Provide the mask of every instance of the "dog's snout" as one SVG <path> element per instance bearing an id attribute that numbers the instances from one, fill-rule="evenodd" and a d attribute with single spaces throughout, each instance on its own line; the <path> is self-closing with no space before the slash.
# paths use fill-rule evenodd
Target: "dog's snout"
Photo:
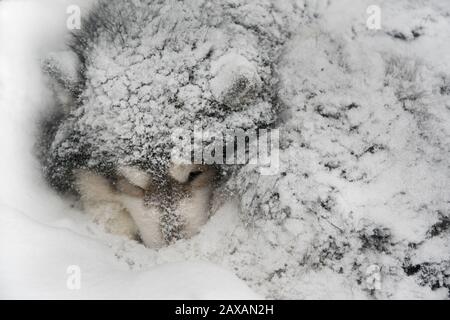
<path id="1" fill-rule="evenodd" d="M 127 232 L 132 235 L 139 233 L 140 237 L 147 246 L 156 247 L 171 243 L 175 240 L 184 237 L 189 238 L 199 231 L 200 227 L 205 224 L 209 216 L 210 203 L 216 172 L 212 167 L 204 165 L 184 164 L 180 165 L 171 165 L 167 170 L 152 174 L 144 170 L 132 167 L 121 167 L 116 170 L 116 175 L 109 177 L 98 176 L 91 172 L 82 172 L 77 175 L 77 185 L 87 208 L 91 208 L 94 213 L 102 211 L 104 206 L 109 203 L 114 203 L 118 209 L 110 214 L 120 218 L 112 230 L 123 233 L 121 229 L 126 222 L 135 222 L 135 228 L 128 227 Z"/>

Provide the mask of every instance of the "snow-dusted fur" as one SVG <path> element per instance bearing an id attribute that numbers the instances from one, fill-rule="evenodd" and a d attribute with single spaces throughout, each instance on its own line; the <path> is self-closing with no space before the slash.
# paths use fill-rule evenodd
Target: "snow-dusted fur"
<path id="1" fill-rule="evenodd" d="M 240 211 L 239 221 L 221 225 L 188 241 L 179 241 L 161 251 L 156 260 L 171 261 L 184 257 L 205 258 L 229 267 L 265 296 L 277 298 L 448 298 L 450 283 L 450 208 L 448 197 L 450 186 L 450 125 L 450 60 L 447 40 L 450 35 L 450 8 L 447 1 L 381 1 L 383 27 L 377 31 L 368 29 L 364 17 L 370 1 L 324 1 L 322 6 L 314 6 L 315 1 L 253 1 L 249 0 L 156 2 L 141 0 L 129 5 L 121 1 L 104 2 L 85 23 L 83 30 L 75 35 L 70 59 L 82 64 L 78 72 L 61 83 L 68 83 L 70 113 L 54 131 L 45 163 L 45 171 L 50 183 L 62 191 L 73 187 L 72 172 L 82 169 L 108 176 L 115 176 L 119 167 L 136 167 L 158 177 L 168 177 L 169 154 L 173 146 L 170 136 L 174 128 L 190 130 L 195 120 L 202 120 L 203 127 L 215 132 L 230 128 L 254 129 L 275 127 L 280 129 L 280 171 L 271 176 L 263 176 L 253 166 L 219 167 L 219 177 L 226 173 L 223 183 L 236 196 Z M 136 266 L 143 261 L 138 254 L 117 248 L 122 257 Z M 176 214 L 164 218 L 164 226 L 179 226 Z"/>
<path id="2" fill-rule="evenodd" d="M 276 122 L 280 104 L 277 94 L 276 60 L 295 23 L 291 21 L 299 9 L 294 0 L 281 3 L 275 1 L 247 1 L 238 5 L 232 1 L 168 1 L 139 0 L 124 3 L 119 1 L 100 1 L 83 22 L 81 30 L 74 33 L 70 44 L 72 51 L 53 55 L 44 63 L 44 67 L 67 93 L 68 97 L 60 101 L 69 112 L 57 128 L 45 158 L 45 172 L 51 184 L 62 192 L 71 188 L 73 169 L 86 168 L 107 174 L 118 166 L 132 166 L 151 171 L 166 171 L 175 147 L 173 137 L 179 131 L 181 136 L 193 131 L 196 124 L 208 132 L 223 132 L 230 129 L 254 129 L 271 127 Z M 203 143 L 207 146 L 214 143 L 213 138 L 205 136 Z"/>

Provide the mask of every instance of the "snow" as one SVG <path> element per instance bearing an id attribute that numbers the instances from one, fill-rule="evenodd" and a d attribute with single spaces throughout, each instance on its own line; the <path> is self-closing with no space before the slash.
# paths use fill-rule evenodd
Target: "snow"
<path id="1" fill-rule="evenodd" d="M 302 19 L 301 26 L 284 46 L 277 67 L 280 83 L 279 97 L 287 108 L 283 116 L 279 176 L 259 176 L 256 169 L 245 165 L 228 183 L 238 196 L 223 205 L 195 237 L 158 250 L 149 249 L 136 242 L 106 234 L 90 221 L 68 200 L 62 199 L 46 185 L 40 173 L 40 165 L 33 155 L 37 120 L 47 109 L 52 96 L 39 69 L 39 60 L 50 52 L 63 49 L 65 2 L 7 1 L 0 2 L 0 105 L 1 109 L 0 262 L 0 296 L 14 298 L 251 298 L 258 297 L 284 299 L 445 299 L 449 297 L 450 252 L 448 191 L 450 187 L 450 88 L 450 7 L 447 1 L 378 1 L 382 11 L 382 29 L 377 31 L 366 29 L 366 9 L 372 1 L 325 1 L 316 7 L 309 1 L 298 1 Z M 101 112 L 112 102 L 126 111 L 126 105 L 167 103 L 162 92 L 180 87 L 179 95 L 188 105 L 180 117 L 192 117 L 197 111 L 209 79 L 233 61 L 252 80 L 255 72 L 267 78 L 267 72 L 258 61 L 258 53 L 265 54 L 250 35 L 237 27 L 232 44 L 222 40 L 231 34 L 219 29 L 193 52 L 165 52 L 161 59 L 145 60 L 148 47 L 159 49 L 167 35 L 162 32 L 138 48 L 137 53 L 119 52 L 114 62 L 106 46 L 98 45 L 93 51 L 93 65 L 87 105 Z M 273 18 L 282 28 L 274 28 L 265 3 L 249 1 L 233 11 L 248 25 L 264 25 L 268 34 L 282 39 L 283 24 L 299 23 L 288 1 L 277 4 L 280 16 Z M 221 125 L 251 126 L 272 107 L 260 100 L 252 109 L 224 115 L 227 119 Z M 213 43 L 219 55 L 210 58 L 217 63 L 211 72 L 205 63 L 199 65 L 196 91 L 188 85 L 181 70 L 175 78 L 168 70 L 203 61 Z M 147 114 L 143 122 L 155 121 L 162 126 L 151 127 L 152 134 L 164 135 L 165 126 L 177 125 L 169 109 Z M 118 122 L 124 124 L 104 133 L 105 149 L 118 144 L 111 136 L 129 133 L 132 129 L 125 126 L 131 114 L 120 113 Z M 216 97 L 229 90 L 229 81 L 237 71 L 231 68 L 222 73 L 211 89 Z M 69 290 L 67 268 L 73 264 L 81 268 L 82 290 Z M 86 117 L 84 125 L 102 127 L 109 117 Z M 234 56 L 217 57 L 227 50 L 226 44 L 238 48 L 245 58 Z M 222 13 L 214 3 L 209 9 L 211 20 L 219 19 Z M 374 269 L 379 270 L 380 288 L 371 284 Z M 164 7 L 169 26 L 174 22 L 169 7 Z M 143 83 L 128 82 L 128 78 L 137 74 Z M 122 105 L 129 90 L 138 94 Z M 155 70 L 162 76 L 150 79 Z"/>
<path id="2" fill-rule="evenodd" d="M 131 272 L 126 262 L 119 263 L 108 246 L 93 238 L 78 234 L 69 229 L 35 221 L 18 211 L 2 206 L 1 224 L 2 228 L 0 249 L 2 262 L 0 268 L 1 297 L 13 299 L 166 299 L 253 299 L 260 298 L 247 287 L 244 283 L 231 273 L 210 263 L 198 261 L 162 264 L 144 270 Z M 70 267 L 75 265 L 81 269 L 81 289 L 70 289 L 67 284 L 70 280 Z"/>

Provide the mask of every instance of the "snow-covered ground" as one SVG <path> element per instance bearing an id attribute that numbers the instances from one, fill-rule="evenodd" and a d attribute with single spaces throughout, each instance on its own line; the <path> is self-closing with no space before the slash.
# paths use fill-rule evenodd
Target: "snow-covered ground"
<path id="1" fill-rule="evenodd" d="M 67 5 L 75 1 L 1 1 L 0 7 L 0 298 L 245 298 L 324 299 L 387 298 L 444 299 L 449 297 L 450 255 L 449 223 L 450 215 L 450 31 L 450 6 L 446 0 L 424 1 L 331 1 L 329 6 L 313 5 L 322 1 L 307 1 L 311 16 L 319 17 L 293 37 L 281 62 L 282 98 L 290 108 L 292 120 L 286 122 L 289 134 L 283 143 L 301 146 L 283 153 L 281 166 L 288 174 L 277 185 L 281 202 L 299 210 L 286 219 L 259 221 L 251 227 L 244 225 L 234 200 L 227 202 L 211 219 L 198 236 L 159 250 L 148 249 L 139 243 L 104 233 L 81 213 L 47 187 L 33 152 L 39 116 L 45 111 L 52 97 L 40 69 L 40 61 L 49 52 L 63 48 L 66 33 L 65 22 Z M 366 30 L 367 7 L 373 4 L 381 6 L 381 31 Z M 79 268 L 81 289 L 73 289 L 70 284 Z M 293 186 L 299 191 L 295 195 L 291 193 Z"/>

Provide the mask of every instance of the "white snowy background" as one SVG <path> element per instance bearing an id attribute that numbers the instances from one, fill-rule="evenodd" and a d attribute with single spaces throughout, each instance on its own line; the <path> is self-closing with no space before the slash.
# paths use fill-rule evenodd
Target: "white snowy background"
<path id="1" fill-rule="evenodd" d="M 33 153 L 38 119 L 52 97 L 40 69 L 40 61 L 49 52 L 63 48 L 66 35 L 66 7 L 75 1 L 0 1 L 0 298 L 214 298 L 353 299 L 382 298 L 448 299 L 450 242 L 446 225 L 450 212 L 450 6 L 447 1 L 333 1 L 325 7 L 310 5 L 311 15 L 319 16 L 318 22 L 301 31 L 289 43 L 281 66 L 284 88 L 282 97 L 292 110 L 296 121 L 287 122 L 287 126 L 299 128 L 305 147 L 300 154 L 289 154 L 284 157 L 287 169 L 305 173 L 305 185 L 299 189 L 305 212 L 278 225 L 269 221 L 249 231 L 240 220 L 236 202 L 230 201 L 223 206 L 196 237 L 157 251 L 132 241 L 106 234 L 47 187 L 40 173 L 40 166 Z M 442 268 L 435 279 L 422 274 L 408 277 L 402 272 L 407 242 L 418 247 L 408 256 L 412 265 L 437 265 Z M 342 250 L 340 258 L 323 257 L 320 250 L 329 236 L 316 219 L 341 232 L 328 243 Z M 367 7 L 377 3 L 382 9 L 382 30 L 366 31 Z M 366 246 L 387 246 L 368 252 L 349 249 L 357 245 L 353 239 L 345 236 L 367 228 Z M 74 265 L 81 269 L 81 289 L 69 290 L 67 268 Z M 319 197 L 324 208 L 332 208 L 318 217 L 308 214 L 307 207 Z M 283 201 L 290 202 L 289 174 L 279 189 Z M 374 266 L 380 269 L 380 286 L 373 290 L 369 277 Z M 357 159 L 348 155 L 348 150 L 359 150 Z M 322 259 L 327 262 L 320 268 L 311 266 Z M 440 229 L 437 236 L 428 236 L 437 225 Z M 383 243 L 383 227 L 390 231 Z M 323 92 L 319 97 L 311 96 L 313 92 Z M 426 281 L 435 281 L 433 289 Z"/>

